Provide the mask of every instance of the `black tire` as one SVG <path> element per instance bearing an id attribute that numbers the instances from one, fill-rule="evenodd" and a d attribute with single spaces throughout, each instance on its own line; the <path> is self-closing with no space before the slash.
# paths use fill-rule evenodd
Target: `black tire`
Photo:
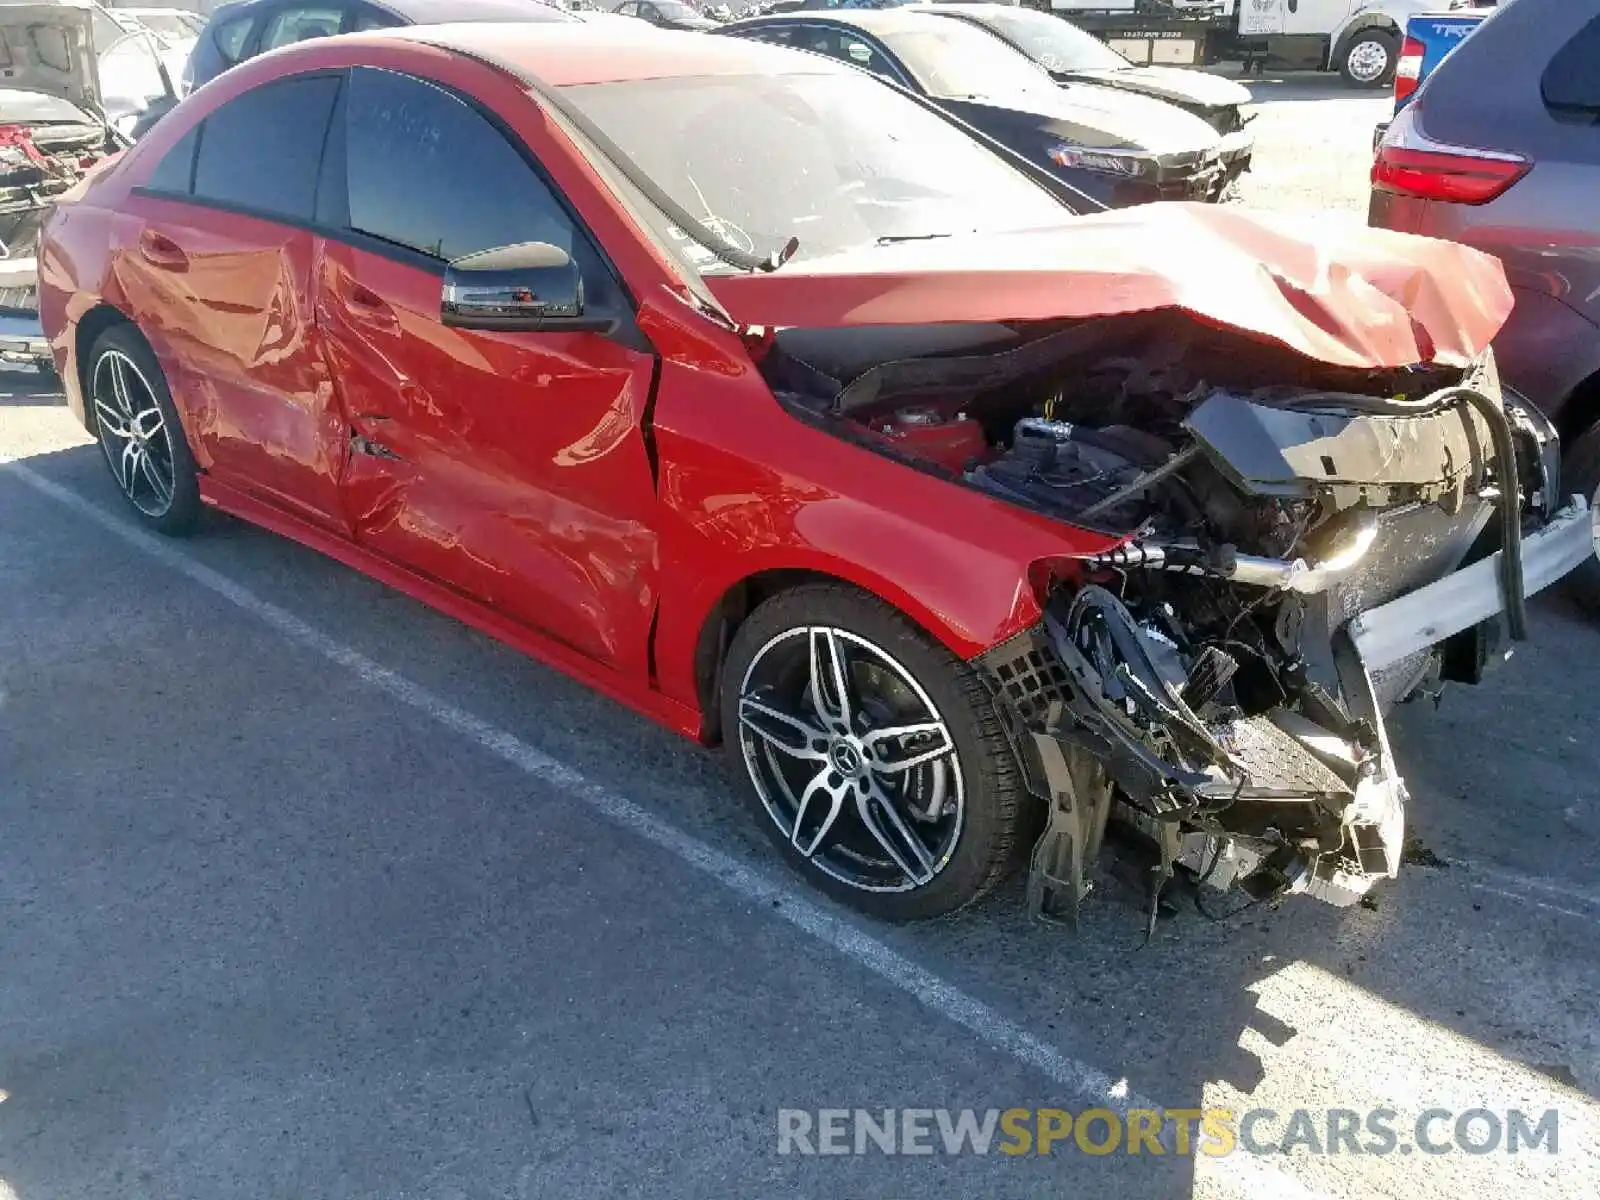
<path id="1" fill-rule="evenodd" d="M 1357 32 L 1342 48 L 1338 64 L 1338 70 L 1348 85 L 1361 88 L 1382 88 L 1392 84 L 1398 63 L 1399 40 L 1393 32 L 1379 28 L 1370 28 Z M 1382 70 L 1373 75 L 1369 73 L 1364 64 L 1374 61 L 1378 50 L 1384 55 Z"/>
<path id="2" fill-rule="evenodd" d="M 720 717 L 731 769 L 760 824 L 791 866 L 823 891 L 872 916 L 893 921 L 918 920 L 950 913 L 983 897 L 1016 864 L 1027 808 L 1027 796 L 1012 752 L 979 674 L 882 601 L 845 585 L 812 584 L 781 593 L 761 604 L 736 631 L 723 670 Z M 947 730 L 955 756 L 928 769 L 948 772 L 957 809 L 938 871 L 926 882 L 899 890 L 870 890 L 839 878 L 791 844 L 790 834 L 769 807 L 758 778 L 762 754 L 772 749 L 740 723 L 741 693 L 758 657 L 792 637 L 813 637 L 804 630 L 827 627 L 870 646 L 845 643 L 866 662 L 867 678 L 887 676 L 872 660 L 872 651 L 881 651 L 912 679 Z M 844 821 L 862 837 L 868 825 L 848 806 L 833 827 Z M 865 697 L 859 659 L 846 667 L 857 697 Z M 908 775 L 875 774 L 873 778 L 899 780 L 908 791 L 912 781 Z M 830 767 L 801 764 L 799 769 L 827 772 Z M 866 712 L 867 699 L 851 705 Z"/>
<path id="3" fill-rule="evenodd" d="M 167 536 L 184 536 L 196 529 L 202 510 L 196 465 L 160 365 L 142 336 L 132 324 L 118 324 L 107 329 L 95 340 L 83 368 L 83 391 L 86 408 L 93 414 L 94 428 L 117 489 L 144 525 Z M 115 375 L 121 371 L 126 395 L 144 394 L 129 403 L 135 412 L 150 413 L 146 397 L 160 413 L 159 431 L 139 439 L 142 453 L 149 455 L 152 468 L 157 475 L 164 459 L 171 471 L 162 478 L 170 487 L 165 498 L 152 484 L 152 476 L 137 467 L 130 468 L 131 484 L 118 468 L 126 463 L 130 438 L 118 433 L 111 419 L 122 406 L 116 396 Z M 145 419 L 140 430 L 155 428 L 153 420 Z"/>
<path id="4" fill-rule="evenodd" d="M 1584 431 L 1565 451 L 1562 469 L 1562 491 L 1564 495 L 1581 494 L 1594 506 L 1600 499 L 1600 423 Z M 1600 558 L 1591 556 L 1589 560 L 1569 575 L 1564 585 L 1568 592 L 1593 614 L 1600 617 Z"/>

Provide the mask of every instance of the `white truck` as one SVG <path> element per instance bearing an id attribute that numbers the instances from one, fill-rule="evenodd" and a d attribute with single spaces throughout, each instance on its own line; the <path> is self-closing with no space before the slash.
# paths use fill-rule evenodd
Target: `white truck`
<path id="1" fill-rule="evenodd" d="M 1226 60 L 1244 61 L 1247 71 L 1272 65 L 1280 68 L 1337 71 L 1354 87 L 1384 87 L 1392 81 L 1407 19 L 1414 14 L 1464 7 L 1468 0 L 1048 0 L 1052 11 L 1103 40 L 1137 65 L 1200 66 Z"/>

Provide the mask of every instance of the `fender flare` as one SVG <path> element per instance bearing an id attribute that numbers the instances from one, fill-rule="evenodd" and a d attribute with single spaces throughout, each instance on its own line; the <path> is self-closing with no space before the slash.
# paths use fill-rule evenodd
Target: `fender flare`
<path id="1" fill-rule="evenodd" d="M 1357 35 L 1370 29 L 1377 28 L 1389 33 L 1398 40 L 1402 37 L 1402 27 L 1390 14 L 1381 11 L 1363 10 L 1352 15 L 1331 37 L 1328 61 L 1325 65 L 1326 71 L 1337 71 L 1350 44 Z"/>

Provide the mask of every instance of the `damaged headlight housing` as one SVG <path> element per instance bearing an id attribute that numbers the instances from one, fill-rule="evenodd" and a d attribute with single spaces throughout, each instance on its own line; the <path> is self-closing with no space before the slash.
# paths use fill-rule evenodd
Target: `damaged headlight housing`
<path id="1" fill-rule="evenodd" d="M 1129 179 L 1139 178 L 1155 166 L 1146 156 L 1135 152 L 1089 148 L 1066 143 L 1057 143 L 1047 148 L 1046 155 L 1050 162 L 1061 168 L 1077 168 Z"/>

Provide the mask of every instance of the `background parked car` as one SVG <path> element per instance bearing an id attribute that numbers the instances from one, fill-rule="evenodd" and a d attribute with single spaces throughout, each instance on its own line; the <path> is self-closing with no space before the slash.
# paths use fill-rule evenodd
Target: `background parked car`
<path id="1" fill-rule="evenodd" d="M 1600 0 L 1518 0 L 1500 7 L 1438 66 L 1384 134 L 1374 166 L 1369 221 L 1374 225 L 1459 241 L 1490 251 L 1503 261 L 1516 295 L 1516 307 L 1495 345 L 1504 378 L 1557 421 L 1565 448 L 1565 487 L 1600 502 L 1600 259 L 1595 249 L 1600 240 L 1600 56 Z M 1600 611 L 1600 561 L 1578 575 L 1584 600 Z"/>
<path id="2" fill-rule="evenodd" d="M 1172 103 L 1202 118 L 1224 135 L 1240 130 L 1248 122 L 1252 95 L 1245 85 L 1208 72 L 1176 66 L 1137 66 L 1103 42 L 1061 18 L 1032 9 L 1001 3 L 960 0 L 937 0 L 928 9 L 978 24 L 1037 62 L 1059 82 L 1090 82 L 1143 94 Z"/>
<path id="3" fill-rule="evenodd" d="M 1100 203 L 1116 208 L 1160 199 L 1219 200 L 1227 181 L 1218 133 L 1204 121 L 1163 101 L 1097 85 L 1060 86 L 1032 60 L 981 29 L 922 10 L 899 8 L 883 10 L 842 10 L 830 13 L 788 12 L 723 25 L 718 32 L 785 45 L 842 60 L 920 94 L 983 133 L 1052 172 Z"/>
<path id="4" fill-rule="evenodd" d="M 682 0 L 625 0 L 612 10 L 619 15 L 638 18 L 658 27 L 690 31 L 704 31 L 716 28 L 719 23 L 707 17 Z"/>
<path id="5" fill-rule="evenodd" d="M 317 37 L 405 25 L 497 21 L 571 21 L 577 19 L 556 7 L 531 0 L 325 0 L 244 0 L 217 9 L 196 45 L 189 63 L 189 86 L 196 89 L 234 64 L 274 48 Z"/>
<path id="6" fill-rule="evenodd" d="M 159 35 L 175 42 L 196 39 L 206 24 L 206 17 L 186 9 L 166 7 L 119 7 L 114 11 L 132 17 Z"/>
<path id="7" fill-rule="evenodd" d="M 0 148 L 0 350 L 0 363 L 30 365 L 53 370 L 37 313 L 36 246 L 40 231 L 57 197 L 71 190 L 95 161 L 125 144 L 104 114 L 95 42 L 117 45 L 127 37 L 127 30 L 98 8 L 83 4 L 0 5 L 0 57 L 7 65 L 4 88 L 0 88 L 0 125 L 5 129 Z M 60 47 L 60 56 L 38 54 L 39 46 Z M 146 67 L 155 62 L 144 48 Z"/>
<path id="8" fill-rule="evenodd" d="M 1135 66 L 1104 43 L 1059 18 L 1030 9 L 1005 4 L 946 0 L 920 9 L 968 22 L 980 27 L 1037 63 L 1060 84 L 1093 83 L 1150 96 L 1177 106 L 1207 121 L 1224 139 L 1220 152 L 1232 178 L 1249 168 L 1254 139 L 1245 129 L 1252 95 L 1242 84 L 1201 71 L 1167 66 Z"/>
<path id="9" fill-rule="evenodd" d="M 1451 11 L 1413 16 L 1407 22 L 1393 82 L 1394 112 L 1398 111 L 1408 103 L 1426 77 L 1485 20 L 1494 8 L 1494 4 L 1480 4 L 1469 8 L 1458 8 Z M 1388 126 L 1387 120 L 1376 127 L 1374 139 L 1375 150 Z"/>

